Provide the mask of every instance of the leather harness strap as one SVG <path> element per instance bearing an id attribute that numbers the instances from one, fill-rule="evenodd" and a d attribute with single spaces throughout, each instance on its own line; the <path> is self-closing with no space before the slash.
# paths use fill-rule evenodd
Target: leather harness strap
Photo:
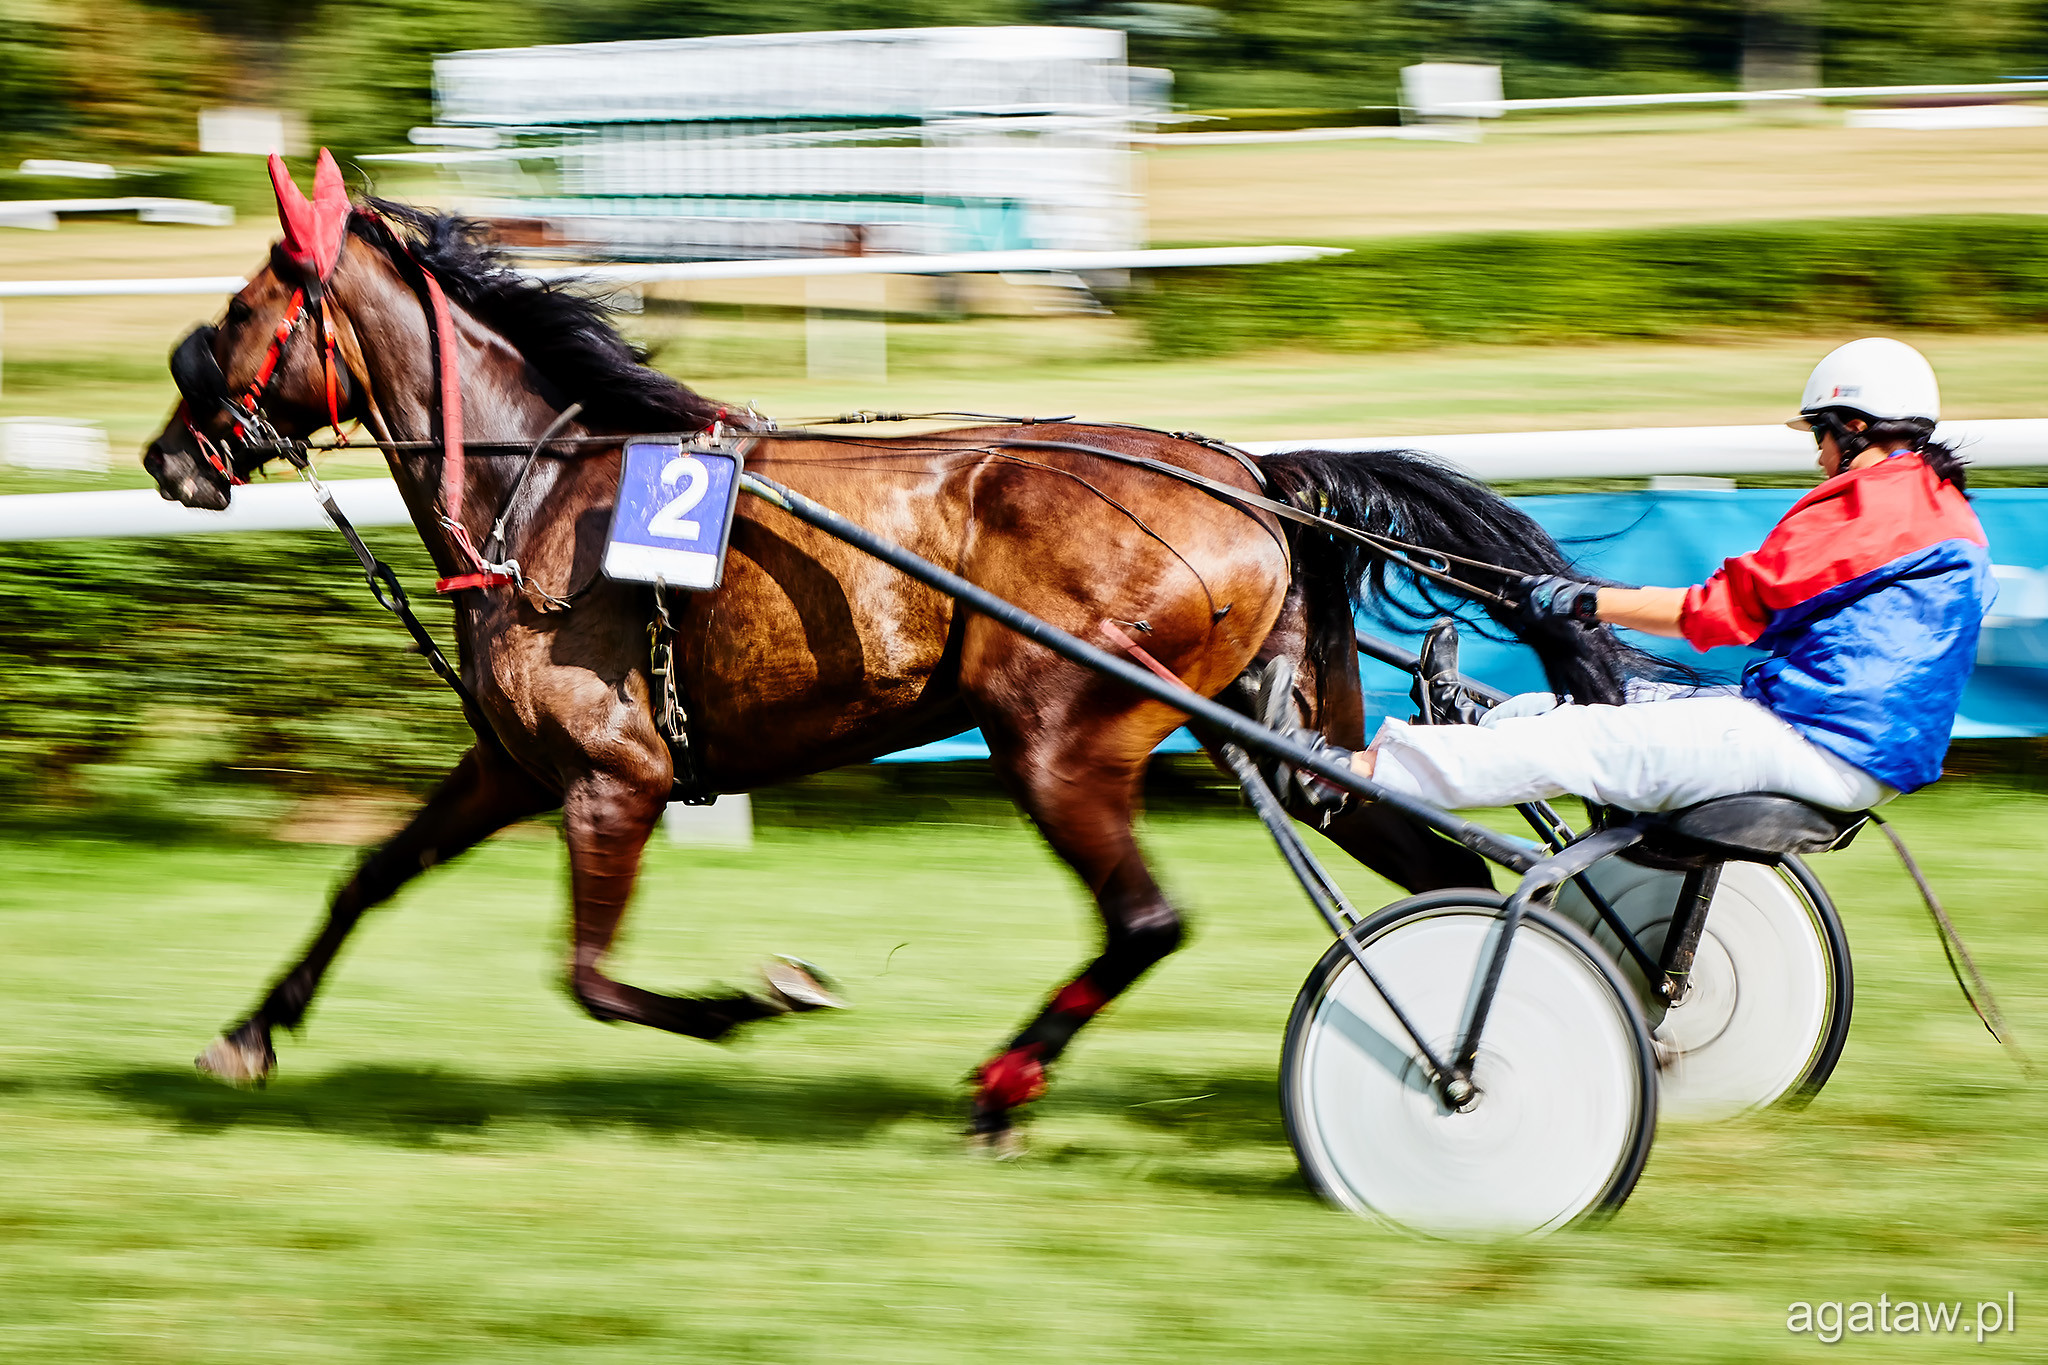
<path id="1" fill-rule="evenodd" d="M 1483 603 L 1511 610 L 1514 604 L 1500 594 L 1481 589 L 1441 569 L 1417 561 L 1418 554 L 1508 578 L 1517 577 L 1514 571 L 1362 530 L 1300 508 L 1290 503 L 1256 494 L 1167 462 L 1072 442 L 1022 440 L 991 442 L 997 447 L 1055 450 L 1080 453 L 1140 468 L 1198 487 L 1222 500 L 1266 511 L 1287 521 L 1362 544 L 1381 557 L 1423 576 L 1433 578 Z"/>
<path id="2" fill-rule="evenodd" d="M 459 342 L 446 294 L 433 272 L 420 265 L 420 272 L 427 292 L 434 327 L 438 366 L 443 454 L 442 487 L 442 523 L 460 557 L 473 566 L 472 570 L 437 580 L 435 587 L 437 594 L 509 585 L 515 581 L 512 576 L 488 565 L 477 550 L 461 518 L 464 510 L 465 474 Z"/>

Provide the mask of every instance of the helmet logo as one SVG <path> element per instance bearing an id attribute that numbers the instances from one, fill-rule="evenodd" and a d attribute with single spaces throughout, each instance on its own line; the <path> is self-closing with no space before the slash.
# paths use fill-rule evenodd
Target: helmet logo
<path id="1" fill-rule="evenodd" d="M 1860 396 L 1860 385 L 1836 385 L 1829 395 L 1834 398 L 1855 398 Z"/>

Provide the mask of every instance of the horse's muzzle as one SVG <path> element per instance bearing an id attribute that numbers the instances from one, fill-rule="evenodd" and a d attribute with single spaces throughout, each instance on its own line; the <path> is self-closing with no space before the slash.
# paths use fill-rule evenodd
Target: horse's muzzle
<path id="1" fill-rule="evenodd" d="M 229 489 L 216 479 L 196 453 L 166 448 L 160 441 L 151 443 L 142 460 L 143 467 L 155 481 L 160 497 L 189 507 L 211 510 L 225 510 L 229 504 Z"/>

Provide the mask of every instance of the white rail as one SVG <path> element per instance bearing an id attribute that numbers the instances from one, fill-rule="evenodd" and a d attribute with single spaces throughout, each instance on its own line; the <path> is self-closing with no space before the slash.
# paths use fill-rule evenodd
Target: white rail
<path id="1" fill-rule="evenodd" d="M 228 510 L 217 512 L 191 509 L 164 499 L 152 488 L 0 496 L 0 542 L 320 529 L 328 525 L 308 486 L 295 479 L 237 488 Z M 387 478 L 336 480 L 330 484 L 345 515 L 361 526 L 390 526 L 411 520 L 396 485 Z"/>
<path id="2" fill-rule="evenodd" d="M 1450 102 L 1434 106 L 1431 112 L 1459 110 L 1495 112 L 1614 108 L 1739 102 L 1743 103 L 1806 100 L 1871 99 L 1985 95 L 2000 96 L 2048 93 L 2048 81 L 2010 81 L 1996 83 L 1834 87 L 1808 87 L 1745 91 L 1688 92 L 1659 94 L 1613 95 Z"/>
<path id="3" fill-rule="evenodd" d="M 2048 81 L 2014 81 L 1997 83 L 1785 88 L 1764 90 L 1681 92 L 1439 102 L 1422 111 L 1431 116 L 1449 116 L 1455 123 L 1256 131 L 1133 134 L 1132 144 L 1154 148 L 1388 139 L 1477 142 L 1480 133 L 1462 120 L 1523 112 L 1617 109 L 1646 107 L 1872 99 L 1937 99 L 1944 96 L 2022 96 L 2048 93 Z"/>
<path id="4" fill-rule="evenodd" d="M 1221 145 L 1250 145 L 1372 140 L 1448 141 L 1467 142 L 1476 140 L 1476 134 L 1461 122 L 1457 124 L 1369 125 L 1365 126 L 1305 129 L 1133 134 L 1130 139 L 1133 145 L 1157 148 Z"/>
<path id="5" fill-rule="evenodd" d="M 241 276 L 211 276 L 137 279 L 51 280 L 0 280 L 0 298 L 228 295 L 237 292 L 248 282 Z"/>
<path id="6" fill-rule="evenodd" d="M 1487 481 L 1580 477 L 1640 477 L 1671 474 L 1741 474 L 1801 472 L 1814 466 L 1815 450 L 1812 435 L 1779 425 L 1759 425 L 1465 434 L 1384 438 L 1354 437 L 1243 443 L 1253 453 L 1310 448 L 1350 451 L 1417 449 L 1432 453 Z M 1957 446 L 1964 458 L 1981 467 L 2048 467 L 2048 419 L 1998 419 L 1942 423 L 1937 438 Z"/>
<path id="7" fill-rule="evenodd" d="M 1802 473 L 1814 467 L 1812 437 L 1780 426 L 1720 426 L 1366 438 L 1352 437 L 1243 443 L 1255 453 L 1311 448 L 1339 450 L 1414 449 L 1430 452 L 1487 481 L 1573 477 L 1638 477 L 1663 474 Z M 227 512 L 186 509 L 147 489 L 0 496 L 0 541 L 200 534 L 323 528 L 326 521 L 304 484 L 281 481 L 239 488 Z M 1937 433 L 1979 467 L 2048 466 L 2048 418 L 1947 422 Z M 393 483 L 381 479 L 338 480 L 330 484 L 349 518 L 362 526 L 402 525 L 411 518 Z"/>

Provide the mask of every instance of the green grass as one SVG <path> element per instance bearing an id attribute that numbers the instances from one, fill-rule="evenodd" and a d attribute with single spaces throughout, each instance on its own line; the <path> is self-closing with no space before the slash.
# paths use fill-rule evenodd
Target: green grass
<path id="1" fill-rule="evenodd" d="M 1847 327 L 1867 333 L 1906 328 L 2037 328 L 2048 319 L 2048 230 L 2037 215 L 1807 220 L 1557 233 L 1502 229 L 1483 234 L 1358 241 L 1350 254 L 1272 267 L 1166 271 L 1133 301 L 1154 349 L 1163 354 L 1201 354 L 1279 345 L 1371 351 L 1469 341 L 1532 342 L 1700 338 L 1718 333 L 1783 334 Z"/>
<path id="2" fill-rule="evenodd" d="M 958 1138 L 963 1074 L 1085 953 L 1093 932 L 1076 886 L 1028 832 L 960 805 L 948 819 L 861 828 L 770 826 L 752 855 L 656 850 L 621 969 L 630 980 L 670 988 L 743 976 L 766 951 L 801 952 L 842 975 L 859 1008 L 843 1016 L 777 1021 L 724 1048 L 587 1022 L 555 986 L 563 917 L 563 861 L 552 842 L 508 838 L 423 883 L 363 930 L 268 1091 L 235 1093 L 200 1082 L 184 1063 L 294 949 L 352 852 L 276 844 L 157 845 L 118 836 L 9 835 L 0 855 L 0 1359 L 41 1361 L 406 1360 L 960 1361 L 1757 1360 L 1808 1359 L 1817 1343 L 1783 1330 L 1790 1300 L 2019 1297 L 2020 1325 L 2003 1352 L 2038 1355 L 2048 1269 L 2047 1098 L 2022 1080 L 1959 1002 L 1910 888 L 1874 838 L 1821 864 L 1848 922 L 1860 972 L 1856 1027 L 1836 1080 L 1808 1112 L 1665 1130 L 1633 1200 L 1611 1224 L 1528 1244 L 1473 1248 L 1412 1242 L 1318 1205 L 1300 1186 L 1273 1099 L 1276 1052 L 1288 1002 L 1320 948 L 1311 918 L 1248 817 L 1183 808 L 1150 821 L 1148 847 L 1193 924 L 1193 940 L 1078 1043 L 1030 1127 L 1031 1154 L 1011 1166 L 968 1159 Z M 2047 797 L 1960 784 L 1901 804 L 1900 817 L 2023 1031 L 2048 1038 L 2048 931 L 2039 912 Z M 1954 1340 L 1890 1336 L 1883 1360 L 1951 1359 Z M 1344 874 L 1362 904 L 1392 898 L 1369 875 Z"/>

